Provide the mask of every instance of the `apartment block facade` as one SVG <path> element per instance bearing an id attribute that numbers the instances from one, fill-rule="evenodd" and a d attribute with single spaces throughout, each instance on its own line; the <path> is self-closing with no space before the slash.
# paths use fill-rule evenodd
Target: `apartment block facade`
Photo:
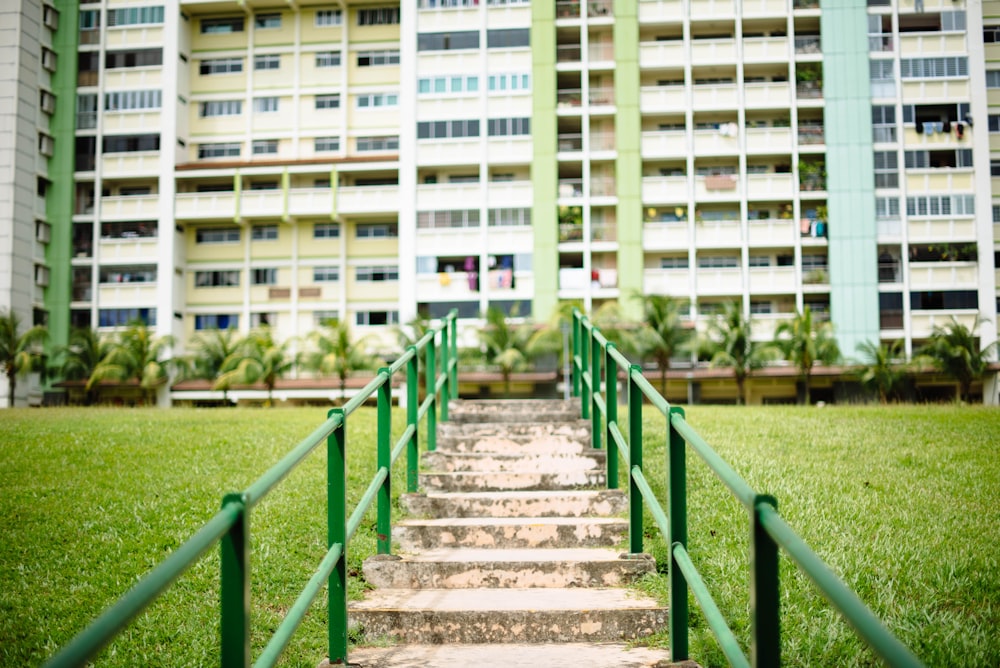
<path id="1" fill-rule="evenodd" d="M 668 294 L 685 300 L 692 325 L 702 330 L 726 301 L 739 300 L 753 319 L 755 338 L 770 339 L 778 322 L 806 306 L 832 321 L 845 355 L 865 341 L 903 340 L 908 354 L 951 317 L 976 328 L 983 342 L 996 340 L 1000 205 L 1000 2 L 931 0 L 683 0 L 423 0 L 394 4 L 203 0 L 60 2 L 21 1 L 19 40 L 6 40 L 29 66 L 16 69 L 18 148 L 1 147 L 16 171 L 17 204 L 0 231 L 13 237 L 2 297 L 49 326 L 57 343 L 73 325 L 110 331 L 137 317 L 177 339 L 179 351 L 199 330 L 270 325 L 279 339 L 304 336 L 328 318 L 347 319 L 358 335 L 375 334 L 392 348 L 387 326 L 458 309 L 472 343 L 478 316 L 490 306 L 541 321 L 563 300 L 579 300 L 589 310 L 614 299 L 636 315 L 636 294 Z M 991 377 L 983 390 L 988 400 L 998 392 Z"/>

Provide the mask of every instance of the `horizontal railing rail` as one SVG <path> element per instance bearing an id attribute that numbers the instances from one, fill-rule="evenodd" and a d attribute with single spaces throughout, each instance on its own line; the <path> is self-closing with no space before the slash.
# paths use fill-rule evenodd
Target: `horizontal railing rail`
<path id="1" fill-rule="evenodd" d="M 220 665 L 224 668 L 244 668 L 250 665 L 250 510 L 323 443 L 327 444 L 327 552 L 253 665 L 257 668 L 274 666 L 325 583 L 329 589 L 328 643 L 330 663 L 348 663 L 346 546 L 373 504 L 377 505 L 377 553 L 388 554 L 391 549 L 391 490 L 392 466 L 405 450 L 407 454 L 406 480 L 409 493 L 417 491 L 419 421 L 427 418 L 427 448 L 435 450 L 437 419 L 448 420 L 448 400 L 457 398 L 457 311 L 453 311 L 437 326 L 431 329 L 390 366 L 380 369 L 372 380 L 343 406 L 329 410 L 326 420 L 243 492 L 225 494 L 221 509 L 190 538 L 46 662 L 46 668 L 83 666 L 217 543 L 220 548 Z M 347 417 L 375 395 L 377 416 L 377 471 L 348 518 L 346 493 Z M 391 443 L 391 388 L 393 375 L 405 369 L 407 425 L 398 441 Z M 417 361 L 423 352 L 426 398 L 418 403 L 419 370 Z"/>
<path id="2" fill-rule="evenodd" d="M 686 421 L 684 409 L 670 405 L 643 375 L 642 367 L 629 361 L 579 310 L 573 310 L 571 383 L 573 396 L 580 397 L 581 417 L 591 420 L 594 448 L 607 444 L 607 478 L 610 489 L 619 487 L 619 458 L 626 462 L 629 484 L 629 551 L 635 553 L 643 552 L 643 511 L 647 508 L 669 547 L 669 638 L 672 661 L 689 660 L 688 633 L 688 592 L 692 594 L 731 666 L 780 666 L 781 657 L 780 630 L 779 552 L 780 547 L 862 639 L 889 667 L 911 668 L 924 665 L 885 626 L 845 583 L 812 551 L 778 513 L 776 498 L 756 492 Z M 688 446 L 749 512 L 749 538 L 751 655 L 748 659 L 688 551 L 687 500 L 687 452 Z M 647 401 L 664 417 L 668 467 L 666 508 L 657 498 L 643 472 L 643 406 Z M 623 378 L 627 390 L 624 415 L 619 414 L 618 379 Z"/>

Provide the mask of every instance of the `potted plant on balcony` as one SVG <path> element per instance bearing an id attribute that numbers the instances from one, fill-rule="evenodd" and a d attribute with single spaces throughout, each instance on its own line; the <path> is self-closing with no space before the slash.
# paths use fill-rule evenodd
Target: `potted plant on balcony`
<path id="1" fill-rule="evenodd" d="M 800 65 L 796 67 L 796 81 L 798 94 L 804 97 L 820 97 L 823 83 L 822 65 L 818 63 L 809 63 Z"/>
<path id="2" fill-rule="evenodd" d="M 825 163 L 821 161 L 815 161 L 799 160 L 799 172 L 800 190 L 809 191 L 818 191 L 825 190 L 827 173 L 825 167 Z"/>

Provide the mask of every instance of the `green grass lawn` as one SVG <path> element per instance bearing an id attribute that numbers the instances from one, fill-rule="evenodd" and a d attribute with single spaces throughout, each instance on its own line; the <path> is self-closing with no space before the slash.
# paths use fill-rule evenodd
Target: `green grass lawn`
<path id="1" fill-rule="evenodd" d="M 994 451 L 1000 435 L 1000 411 L 973 407 L 920 407 L 887 408 L 690 408 L 687 418 L 757 491 L 775 494 L 784 518 L 924 662 L 940 666 L 1000 666 L 1000 464 Z M 242 410 L 186 410 L 45 409 L 3 411 L 0 415 L 0 665 L 38 665 L 213 516 L 225 492 L 244 489 L 324 420 L 325 409 Z M 321 448 L 252 513 L 252 613 L 254 657 L 260 651 L 325 551 L 325 453 Z M 133 666 L 141 661 L 173 666 L 198 666 L 214 664 L 218 644 L 217 549 L 190 571 L 102 654 L 100 665 Z M 694 455 L 689 462 L 689 551 L 739 638 L 747 640 L 747 515 Z M 873 665 L 877 662 L 788 560 L 782 562 L 783 649 L 786 666 Z M 374 410 L 363 409 L 349 418 L 349 502 L 353 507 L 374 471 Z M 282 665 L 313 666 L 325 653 L 325 600 L 318 600 L 287 651 Z M 651 409 L 646 414 L 646 470 L 659 494 L 665 488 L 661 420 Z M 706 666 L 725 664 L 698 614 L 693 615 L 692 656 Z M 352 572 L 374 549 L 374 515 L 371 511 L 348 549 Z M 664 565 L 665 547 L 653 536 L 646 545 Z M 401 466 L 393 476 L 396 493 L 404 488 Z M 644 584 L 663 595 L 663 577 Z M 402 432 L 403 414 L 395 412 L 394 431 Z"/>

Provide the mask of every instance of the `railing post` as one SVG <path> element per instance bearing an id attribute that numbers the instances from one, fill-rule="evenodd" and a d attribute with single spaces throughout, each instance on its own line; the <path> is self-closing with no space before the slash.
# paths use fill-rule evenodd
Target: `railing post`
<path id="1" fill-rule="evenodd" d="M 328 579 L 328 647 L 330 664 L 348 664 L 348 645 L 347 628 L 348 622 L 347 599 L 347 565 L 346 526 L 347 512 L 346 489 L 346 417 L 342 408 L 333 408 L 328 413 L 328 420 L 340 415 L 340 423 L 327 438 L 327 463 L 328 475 L 327 486 L 328 508 L 328 549 L 337 544 L 342 545 L 341 557 Z"/>
<path id="2" fill-rule="evenodd" d="M 750 594 L 752 645 L 752 664 L 755 668 L 780 666 L 780 605 L 779 582 L 779 553 L 777 544 L 766 531 L 762 525 L 757 507 L 762 504 L 770 505 L 777 511 L 777 502 L 773 497 L 765 495 L 757 495 L 750 512 L 751 526 L 750 560 L 751 572 L 751 589 Z"/>
<path id="3" fill-rule="evenodd" d="M 445 377 L 445 382 L 442 389 L 440 412 L 440 417 L 442 421 L 448 421 L 448 407 L 450 395 L 450 383 L 449 360 L 450 355 L 449 334 L 449 326 L 446 320 L 441 331 L 441 367 Z M 435 388 L 437 379 L 435 377 Z"/>
<path id="4" fill-rule="evenodd" d="M 417 428 L 418 424 L 418 403 L 419 399 L 418 386 L 419 382 L 418 367 L 418 352 L 415 346 L 410 346 L 407 351 L 413 354 L 407 364 L 407 426 L 413 428 L 413 432 L 408 442 L 407 449 L 407 492 L 416 493 L 418 484 L 418 467 L 419 449 Z"/>
<path id="5" fill-rule="evenodd" d="M 458 399 L 459 395 L 458 380 L 458 366 L 457 321 L 457 311 L 453 311 L 453 316 L 450 321 L 451 335 L 450 337 L 451 351 L 449 358 L 451 366 L 450 369 L 450 381 L 449 383 L 452 399 Z"/>
<path id="6" fill-rule="evenodd" d="M 229 493 L 222 500 L 223 507 L 234 501 L 241 505 L 240 515 L 220 541 L 220 593 L 221 615 L 220 625 L 221 635 L 221 668 L 244 668 L 250 664 L 250 612 L 249 513 L 242 493 Z"/>
<path id="7" fill-rule="evenodd" d="M 611 424 L 617 424 L 618 420 L 617 363 L 610 354 L 617 348 L 614 343 L 609 342 L 605 348 L 605 394 L 606 416 L 606 447 L 607 484 L 609 489 L 618 489 L 618 447 L 611 433 Z"/>
<path id="8" fill-rule="evenodd" d="M 590 324 L 584 320 L 581 324 L 581 331 L 582 335 L 581 344 L 581 394 L 581 417 L 584 419 L 589 419 L 592 399 L 592 378 L 589 383 L 587 378 L 590 362 L 590 351 L 592 335 L 590 331 Z"/>
<path id="9" fill-rule="evenodd" d="M 673 555 L 673 545 L 687 546 L 686 487 L 686 442 L 673 425 L 671 419 L 674 415 L 685 416 L 683 408 L 670 406 L 668 421 L 667 463 L 668 467 L 668 530 L 667 542 L 670 549 L 669 573 L 670 585 L 669 626 L 671 659 L 677 661 L 688 660 L 688 585 Z"/>
<path id="10" fill-rule="evenodd" d="M 629 533 L 630 553 L 637 554 L 643 552 L 643 503 L 641 493 L 632 474 L 633 470 L 637 469 L 642 470 L 642 411 L 643 399 L 640 388 L 635 380 L 635 375 L 642 375 L 641 366 L 633 364 L 629 367 L 628 402 L 629 448 L 629 462 L 630 466 L 629 485 Z"/>
<path id="11" fill-rule="evenodd" d="M 388 471 L 385 479 L 379 489 L 377 499 L 377 554 L 391 554 L 391 376 L 388 368 L 381 368 L 378 373 L 385 376 L 385 382 L 377 389 L 377 420 L 378 424 L 377 439 L 377 462 L 378 470 L 384 468 Z"/>
<path id="12" fill-rule="evenodd" d="M 591 393 L 592 413 L 591 417 L 592 421 L 592 446 L 596 449 L 600 449 L 602 440 L 601 425 L 601 413 L 598 404 L 598 400 L 601 390 L 601 361 L 603 352 L 600 345 L 597 340 L 596 335 L 599 330 L 595 327 L 592 331 L 591 342 L 591 372 L 592 384 Z"/>
<path id="13" fill-rule="evenodd" d="M 574 309 L 572 316 L 572 358 L 571 362 L 572 376 L 572 393 L 573 397 L 579 397 L 581 389 L 580 368 L 578 361 L 581 351 L 581 315 L 579 311 Z"/>
<path id="14" fill-rule="evenodd" d="M 438 403 L 436 393 L 436 380 L 437 376 L 435 354 L 435 342 L 433 338 L 428 343 L 425 350 L 425 382 L 427 395 L 431 397 L 427 415 L 427 447 L 428 451 L 432 451 L 436 450 L 437 405 Z"/>

